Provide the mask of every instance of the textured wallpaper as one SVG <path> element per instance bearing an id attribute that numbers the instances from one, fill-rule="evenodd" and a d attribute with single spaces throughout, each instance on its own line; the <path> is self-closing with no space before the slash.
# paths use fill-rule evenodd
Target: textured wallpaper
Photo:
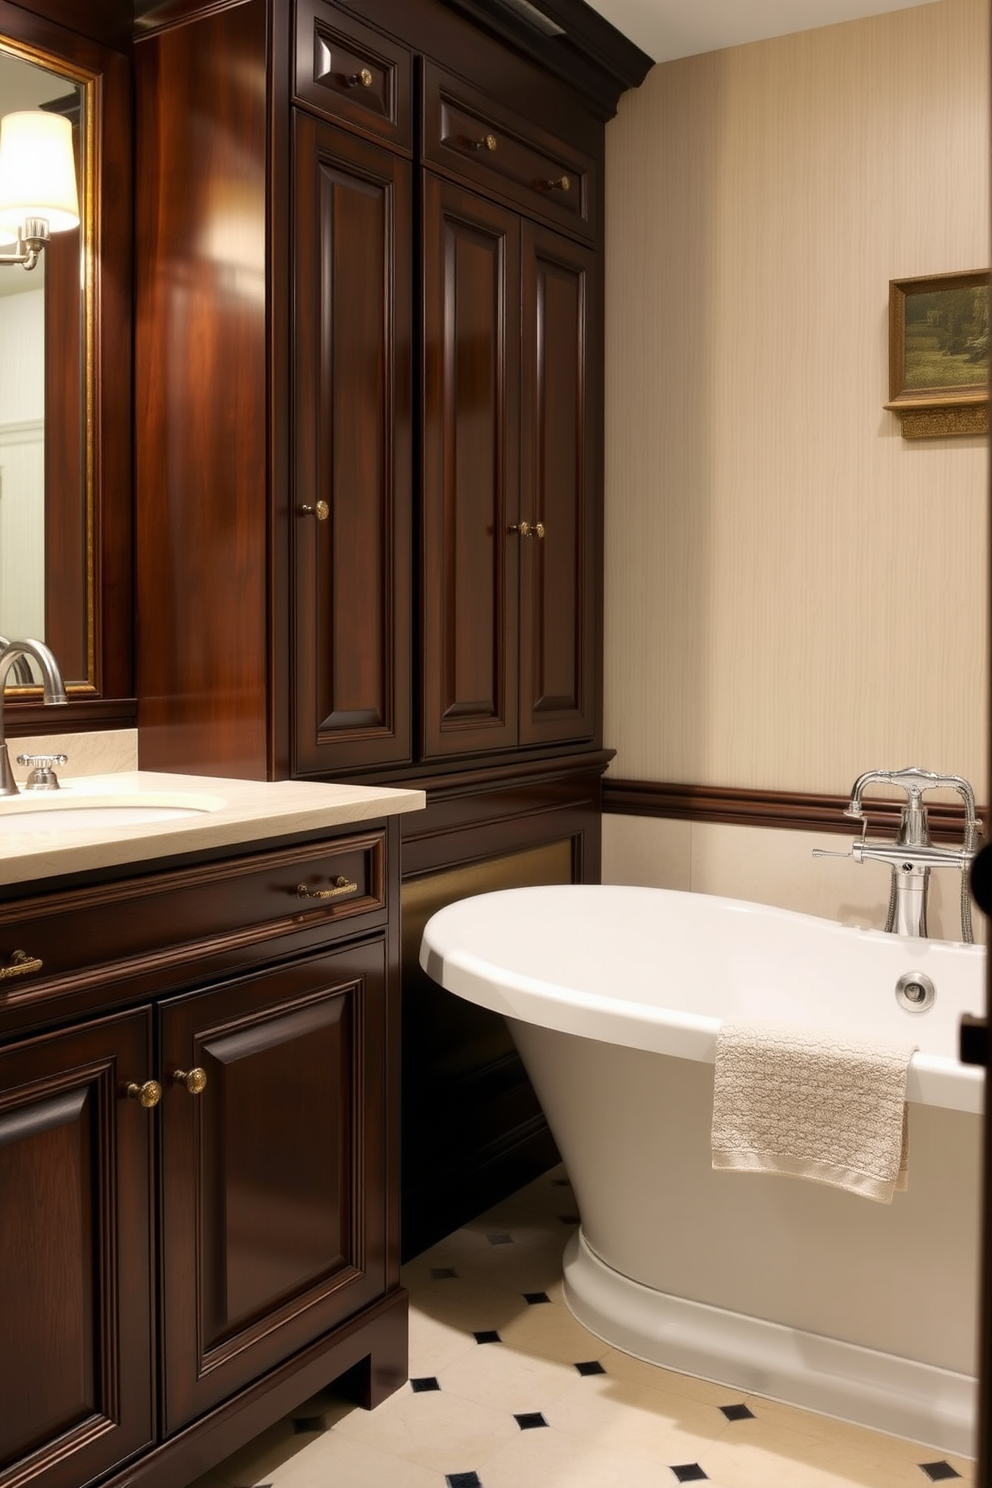
<path id="1" fill-rule="evenodd" d="M 640 89 L 625 95 L 607 133 L 606 743 L 618 751 L 611 774 L 639 779 L 816 791 L 845 791 L 860 770 L 915 765 L 969 776 L 986 799 L 988 577 L 986 440 L 978 437 L 907 441 L 888 411 L 888 280 L 989 267 L 989 0 L 940 0 L 934 4 L 656 66 Z"/>

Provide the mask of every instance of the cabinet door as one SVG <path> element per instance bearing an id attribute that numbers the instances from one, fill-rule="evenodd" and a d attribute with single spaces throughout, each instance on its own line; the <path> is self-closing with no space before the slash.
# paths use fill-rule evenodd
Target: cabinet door
<path id="1" fill-rule="evenodd" d="M 150 1245 L 152 1112 L 126 1096 L 128 1083 L 142 1084 L 151 1072 L 151 1015 L 142 1011 L 5 1049 L 0 1058 L 0 1484 L 71 1488 L 99 1477 L 152 1440 Z"/>
<path id="2" fill-rule="evenodd" d="M 411 561 L 411 168 L 409 162 L 301 113 L 295 119 L 294 477 L 293 522 L 295 581 L 293 618 L 294 774 L 407 761 L 411 758 Z"/>
<path id="3" fill-rule="evenodd" d="M 600 395 L 596 346 L 599 324 L 595 257 L 591 250 L 550 230 L 525 222 L 522 226 L 522 265 L 521 516 L 537 530 L 521 543 L 520 734 L 522 745 L 593 738 L 597 726 L 600 535 L 598 525 L 600 476 L 598 414 Z"/>
<path id="4" fill-rule="evenodd" d="M 387 1112 L 387 1046 L 384 943 L 379 940 L 230 982 L 165 1004 L 162 1010 L 162 1221 L 164 1397 L 168 1432 L 274 1366 L 382 1294 L 397 1279 L 387 1222 L 388 1164 L 395 1161 Z M 193 1094 L 175 1076 L 202 1069 L 206 1087 Z"/>
<path id="5" fill-rule="evenodd" d="M 426 758 L 512 747 L 517 743 L 518 536 L 512 530 L 517 522 L 519 382 L 519 220 L 515 213 L 425 174 L 423 238 L 424 277 L 423 582 L 423 751 Z"/>

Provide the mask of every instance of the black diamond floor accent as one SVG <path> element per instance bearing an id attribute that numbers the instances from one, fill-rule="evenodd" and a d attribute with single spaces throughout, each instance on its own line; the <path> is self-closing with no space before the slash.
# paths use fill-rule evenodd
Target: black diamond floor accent
<path id="1" fill-rule="evenodd" d="M 563 1215 L 557 1216 L 562 1224 L 572 1225 L 576 1225 L 580 1223 L 580 1216 L 576 1214 L 565 1214 Z"/>
<path id="2" fill-rule="evenodd" d="M 512 1236 L 506 1233 L 495 1233 L 487 1235 L 488 1242 L 492 1245 L 501 1245 L 513 1243 Z"/>
<path id="3" fill-rule="evenodd" d="M 604 1367 L 598 1360 L 578 1362 L 573 1365 L 581 1376 L 589 1376 L 603 1374 L 607 1373 Z"/>
<path id="4" fill-rule="evenodd" d="M 708 1476 L 698 1463 L 675 1465 L 671 1466 L 671 1470 L 679 1482 L 683 1483 L 706 1480 Z"/>
<path id="5" fill-rule="evenodd" d="M 960 1473 L 949 1463 L 945 1460 L 935 1462 L 918 1464 L 921 1469 L 932 1482 L 962 1477 Z"/>
<path id="6" fill-rule="evenodd" d="M 410 1385 L 413 1392 L 418 1393 L 440 1390 L 440 1385 L 436 1377 L 418 1377 L 410 1379 Z"/>
<path id="7" fill-rule="evenodd" d="M 474 1332 L 473 1336 L 478 1344 L 482 1344 L 497 1343 L 502 1341 L 497 1330 L 483 1330 Z"/>
<path id="8" fill-rule="evenodd" d="M 718 1407 L 725 1416 L 728 1421 L 734 1421 L 748 1419 L 754 1419 L 754 1414 L 745 1403 L 736 1404 Z"/>
<path id="9" fill-rule="evenodd" d="M 430 1273 L 432 1280 L 452 1279 L 457 1277 L 458 1273 L 453 1267 L 437 1267 L 431 1269 Z"/>
<path id="10" fill-rule="evenodd" d="M 445 1482 L 448 1488 L 483 1488 L 482 1482 L 475 1470 L 470 1472 L 462 1472 L 446 1475 Z"/>
<path id="11" fill-rule="evenodd" d="M 534 1305 L 544 1303 L 549 1303 L 551 1299 L 546 1292 L 542 1291 L 532 1292 L 524 1293 L 524 1299 L 530 1305 Z"/>
<path id="12" fill-rule="evenodd" d="M 547 1427 L 548 1423 L 541 1412 L 537 1412 L 527 1413 L 515 1414 L 515 1418 L 521 1430 L 528 1430 L 543 1427 Z"/>

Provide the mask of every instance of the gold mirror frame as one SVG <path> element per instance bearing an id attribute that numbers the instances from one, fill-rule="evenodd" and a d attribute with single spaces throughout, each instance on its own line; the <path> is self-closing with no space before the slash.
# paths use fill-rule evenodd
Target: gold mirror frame
<path id="1" fill-rule="evenodd" d="M 64 627 L 85 627 L 85 635 L 64 667 L 74 718 L 67 728 L 95 721 L 133 723 L 131 500 L 132 485 L 131 266 L 131 58 L 5 0 L 0 0 L 0 48 L 8 54 L 63 77 L 81 93 L 79 262 L 80 342 L 79 472 L 62 483 L 75 497 L 52 490 L 46 449 L 46 524 L 63 520 L 49 515 L 50 502 L 66 499 L 63 527 L 77 533 L 77 558 L 59 556 L 64 576 L 53 599 L 51 558 L 46 552 L 46 632 L 52 625 L 51 606 L 66 592 Z M 14 686 L 5 691 L 13 733 L 34 731 L 42 717 L 41 688 Z M 46 360 L 59 354 L 60 332 L 46 328 Z M 53 381 L 46 368 L 46 430 Z M 61 663 L 57 637 L 52 647 Z"/>

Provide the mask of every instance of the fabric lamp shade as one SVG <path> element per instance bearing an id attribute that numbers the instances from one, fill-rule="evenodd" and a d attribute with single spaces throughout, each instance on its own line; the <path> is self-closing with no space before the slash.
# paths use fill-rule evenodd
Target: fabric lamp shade
<path id="1" fill-rule="evenodd" d="M 31 218 L 41 218 L 47 221 L 50 232 L 64 231 L 79 226 L 79 210 L 71 124 L 67 118 L 40 110 L 10 112 L 0 120 L 0 228 L 15 231 Z"/>

